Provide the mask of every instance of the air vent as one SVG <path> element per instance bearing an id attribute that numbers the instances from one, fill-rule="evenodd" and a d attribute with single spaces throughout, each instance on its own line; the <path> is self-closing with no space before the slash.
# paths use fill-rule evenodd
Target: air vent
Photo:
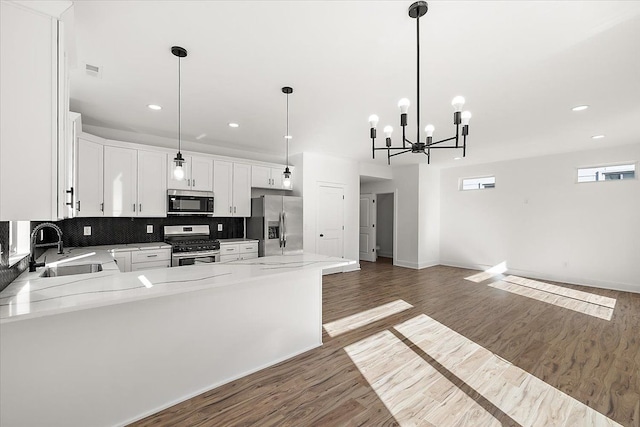
<path id="1" fill-rule="evenodd" d="M 89 75 L 93 77 L 102 78 L 102 67 L 85 63 L 84 65 L 86 74 Z"/>

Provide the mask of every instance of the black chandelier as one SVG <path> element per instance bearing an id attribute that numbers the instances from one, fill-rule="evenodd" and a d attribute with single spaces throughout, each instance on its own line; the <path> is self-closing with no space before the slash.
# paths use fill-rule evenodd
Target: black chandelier
<path id="1" fill-rule="evenodd" d="M 456 96 L 451 103 L 454 108 L 454 123 L 456 127 L 456 136 L 433 142 L 433 135 L 435 128 L 431 123 L 425 126 L 426 142 L 420 142 L 420 48 L 419 25 L 420 18 L 428 12 L 428 4 L 424 0 L 413 3 L 409 8 L 408 15 L 416 20 L 417 36 L 417 89 L 416 93 L 417 107 L 416 141 L 412 142 L 406 138 L 407 114 L 410 102 L 407 98 L 403 98 L 397 103 L 400 110 L 400 123 L 402 127 L 402 147 L 392 147 L 391 136 L 393 129 L 389 124 L 383 129 L 386 139 L 386 147 L 375 148 L 376 129 L 379 119 L 376 114 L 369 116 L 370 136 L 372 140 L 372 153 L 374 160 L 376 150 L 387 150 L 389 165 L 391 157 L 409 152 L 416 153 L 424 153 L 427 157 L 427 163 L 430 163 L 431 150 L 449 148 L 462 150 L 462 156 L 466 157 L 466 138 L 468 134 L 468 125 L 472 114 L 468 111 L 462 111 L 465 101 L 462 96 Z M 455 140 L 455 145 L 439 145 L 439 144 Z M 460 125 L 462 125 L 462 142 L 460 145 Z M 392 154 L 391 150 L 403 150 Z"/>
<path id="2" fill-rule="evenodd" d="M 289 142 L 292 138 L 289 132 L 289 95 L 293 93 L 293 88 L 286 86 L 281 89 L 284 94 L 286 94 L 286 114 L 287 118 L 286 123 L 286 133 L 285 137 L 286 145 L 286 167 L 283 173 L 283 186 L 288 189 L 291 187 L 291 172 L 289 168 Z"/>

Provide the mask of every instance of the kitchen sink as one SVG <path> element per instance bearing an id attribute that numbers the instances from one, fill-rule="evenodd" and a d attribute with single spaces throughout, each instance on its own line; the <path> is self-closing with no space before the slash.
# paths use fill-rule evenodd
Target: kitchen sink
<path id="1" fill-rule="evenodd" d="M 103 270 L 101 264 L 93 263 L 87 264 L 53 267 L 49 267 L 44 270 L 40 276 L 41 277 L 53 277 L 73 275 L 91 273 L 99 272 Z"/>

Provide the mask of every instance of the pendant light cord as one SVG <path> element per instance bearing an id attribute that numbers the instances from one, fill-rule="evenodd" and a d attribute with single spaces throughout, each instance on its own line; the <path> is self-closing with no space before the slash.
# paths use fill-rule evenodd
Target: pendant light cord
<path id="1" fill-rule="evenodd" d="M 289 94 L 287 94 L 286 99 L 286 103 L 287 123 L 286 128 L 287 126 L 286 133 L 286 163 L 287 169 L 289 165 L 288 162 L 289 154 L 288 156 L 289 146 L 290 135 L 289 132 Z"/>
<path id="2" fill-rule="evenodd" d="M 417 118 L 416 120 L 417 126 L 416 130 L 417 134 L 416 139 L 416 143 L 420 143 L 420 47 L 419 26 L 419 22 L 420 18 L 419 15 L 416 19 L 417 27 L 417 93 L 416 97 L 417 101 Z"/>
<path id="3" fill-rule="evenodd" d="M 178 65 L 178 74 L 179 78 L 178 85 L 178 134 L 179 148 L 178 152 L 180 153 L 181 149 L 181 57 L 177 57 L 179 58 Z"/>

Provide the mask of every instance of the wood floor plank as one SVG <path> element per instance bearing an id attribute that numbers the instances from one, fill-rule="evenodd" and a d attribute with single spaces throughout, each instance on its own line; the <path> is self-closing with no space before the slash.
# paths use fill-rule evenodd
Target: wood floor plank
<path id="1" fill-rule="evenodd" d="M 442 266 L 418 270 L 395 267 L 384 261 L 376 263 L 361 262 L 362 271 L 323 277 L 323 323 L 328 323 L 351 317 L 360 324 L 345 323 L 345 331 L 334 337 L 323 333 L 323 346 L 261 371 L 209 391 L 133 424 L 137 426 L 392 426 L 544 425 L 585 426 L 610 425 L 640 427 L 640 295 L 523 278 L 513 280 L 512 286 L 527 287 L 520 295 L 489 286 L 509 276 L 495 275 L 478 284 L 464 279 L 471 276 L 484 277 L 479 271 Z M 605 320 L 597 307 L 591 314 L 575 310 L 592 305 L 613 309 L 611 320 Z M 414 306 L 401 312 L 385 315 L 384 304 L 394 307 Z M 422 314 L 432 320 L 424 324 L 413 320 Z M 353 349 L 359 362 L 355 363 L 346 349 Z M 563 300 L 566 307 L 553 305 Z"/>

